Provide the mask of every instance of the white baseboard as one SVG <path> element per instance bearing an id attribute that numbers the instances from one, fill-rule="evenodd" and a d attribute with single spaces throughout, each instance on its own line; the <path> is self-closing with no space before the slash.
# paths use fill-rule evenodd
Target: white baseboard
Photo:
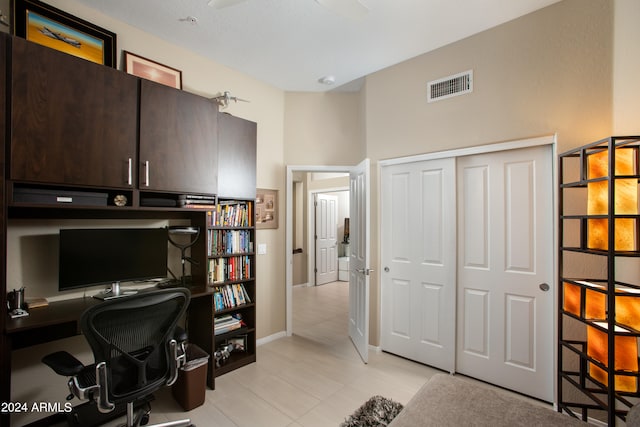
<path id="1" fill-rule="evenodd" d="M 311 286 L 308 282 L 307 283 L 303 283 L 295 285 L 293 285 L 294 288 L 299 287 L 307 287 Z"/>
<path id="2" fill-rule="evenodd" d="M 275 334 L 265 337 L 256 340 L 256 345 L 259 346 L 266 344 L 281 338 L 286 337 L 286 331 L 282 331 Z"/>

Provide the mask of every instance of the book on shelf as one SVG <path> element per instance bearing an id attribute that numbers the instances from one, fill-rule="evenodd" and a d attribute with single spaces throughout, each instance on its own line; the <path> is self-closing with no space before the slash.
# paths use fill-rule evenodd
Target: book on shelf
<path id="1" fill-rule="evenodd" d="M 243 284 L 241 283 L 235 283 L 218 287 L 214 293 L 214 307 L 215 311 L 219 311 L 237 307 L 247 304 L 251 301 Z"/>
<path id="2" fill-rule="evenodd" d="M 209 282 L 215 284 L 230 281 L 246 280 L 252 278 L 252 261 L 250 256 L 234 256 L 228 257 L 209 259 L 208 278 Z"/>
<path id="3" fill-rule="evenodd" d="M 243 201 L 224 201 L 218 203 L 208 216 L 208 225 L 214 227 L 248 227 L 252 225 L 251 214 L 252 210 L 251 203 Z"/>
<path id="4" fill-rule="evenodd" d="M 238 253 L 249 253 L 253 252 L 253 243 L 251 240 L 251 234 L 250 230 L 228 230 L 210 229 L 207 230 L 208 256 L 215 256 Z"/>
<path id="5" fill-rule="evenodd" d="M 184 194 L 178 196 L 177 204 L 179 207 L 190 208 L 211 209 L 215 209 L 216 203 L 215 196 L 205 195 L 198 195 Z"/>
<path id="6" fill-rule="evenodd" d="M 245 325 L 240 314 L 236 314 L 232 315 L 228 314 L 230 315 L 225 315 L 214 318 L 214 335 L 219 335 L 233 331 L 239 329 Z"/>
<path id="7" fill-rule="evenodd" d="M 26 304 L 28 309 L 32 309 L 42 307 L 47 307 L 48 305 L 48 300 L 45 298 L 33 298 L 35 299 L 30 299 L 26 301 Z"/>

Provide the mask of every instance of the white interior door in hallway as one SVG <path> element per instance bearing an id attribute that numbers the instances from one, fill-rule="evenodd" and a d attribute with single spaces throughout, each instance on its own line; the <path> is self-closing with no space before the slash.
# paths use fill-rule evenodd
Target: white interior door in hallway
<path id="1" fill-rule="evenodd" d="M 334 195 L 324 194 L 315 194 L 315 254 L 316 258 L 315 267 L 315 284 L 320 285 L 337 281 L 338 279 L 338 239 L 337 235 L 338 229 L 337 219 L 338 213 L 338 197 Z"/>
<path id="2" fill-rule="evenodd" d="M 370 166 L 369 158 L 358 164 L 350 170 L 350 237 L 349 294 L 349 313 L 348 318 L 350 338 L 364 363 L 368 363 L 369 327 L 370 267 L 370 180 L 369 170 Z"/>
<path id="3" fill-rule="evenodd" d="M 552 149 L 549 144 L 532 147 L 386 166 L 381 169 L 382 191 L 382 224 L 381 259 L 384 270 L 381 275 L 381 349 L 449 371 L 455 371 L 547 401 L 553 401 L 553 214 Z"/>

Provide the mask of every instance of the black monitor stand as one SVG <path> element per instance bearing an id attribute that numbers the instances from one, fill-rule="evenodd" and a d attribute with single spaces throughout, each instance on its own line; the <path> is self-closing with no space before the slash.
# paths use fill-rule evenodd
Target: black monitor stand
<path id="1" fill-rule="evenodd" d="M 121 290 L 119 282 L 115 282 L 111 284 L 111 288 L 98 293 L 93 296 L 93 298 L 104 300 L 108 300 L 116 298 L 124 297 L 136 294 L 139 291 L 135 290 Z"/>

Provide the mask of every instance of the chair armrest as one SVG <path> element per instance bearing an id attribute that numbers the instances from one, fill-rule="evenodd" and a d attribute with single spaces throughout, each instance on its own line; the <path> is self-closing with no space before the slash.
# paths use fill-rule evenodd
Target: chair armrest
<path id="1" fill-rule="evenodd" d="M 176 343 L 181 343 L 187 340 L 188 336 L 186 332 L 182 327 L 176 326 L 175 330 L 174 331 L 174 339 L 178 342 Z"/>
<path id="2" fill-rule="evenodd" d="M 69 377 L 76 375 L 81 372 L 84 366 L 79 360 L 66 351 L 61 351 L 52 353 L 42 358 L 42 362 L 53 369 L 57 374 Z"/>

